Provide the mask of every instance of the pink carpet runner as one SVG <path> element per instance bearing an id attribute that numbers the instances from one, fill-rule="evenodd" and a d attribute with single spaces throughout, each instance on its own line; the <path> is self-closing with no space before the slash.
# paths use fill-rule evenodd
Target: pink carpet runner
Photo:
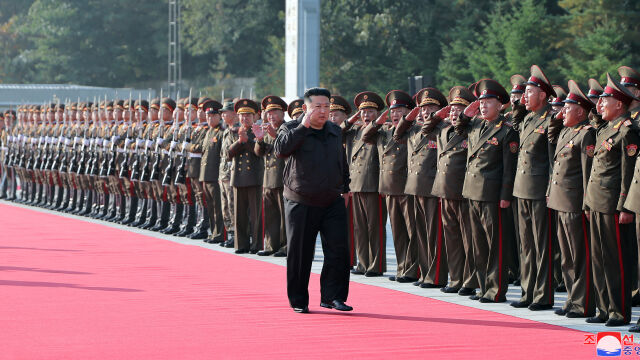
<path id="1" fill-rule="evenodd" d="M 256 260 L 141 235 L 105 226 L 7 205 L 0 203 L 0 359 L 201 359 L 206 358 L 319 359 L 493 358 L 582 358 L 595 356 L 595 345 L 583 345 L 585 333 L 353 282 L 348 303 L 356 307 L 353 313 L 341 313 L 319 308 L 319 275 L 311 275 L 311 314 L 294 314 L 287 304 L 285 268 Z"/>

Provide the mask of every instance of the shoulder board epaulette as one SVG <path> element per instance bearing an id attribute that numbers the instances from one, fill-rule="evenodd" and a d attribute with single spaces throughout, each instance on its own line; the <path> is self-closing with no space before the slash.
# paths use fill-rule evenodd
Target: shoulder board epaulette
<path id="1" fill-rule="evenodd" d="M 631 118 L 634 120 L 637 119 L 637 118 L 640 113 L 640 111 L 637 111 L 631 114 Z"/>
<path id="2" fill-rule="evenodd" d="M 541 117 L 544 118 L 547 116 L 548 112 L 549 111 L 545 111 L 542 115 Z"/>

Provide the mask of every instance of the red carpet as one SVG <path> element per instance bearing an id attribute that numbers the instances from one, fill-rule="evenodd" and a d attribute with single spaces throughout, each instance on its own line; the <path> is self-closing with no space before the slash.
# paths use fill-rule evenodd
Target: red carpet
<path id="1" fill-rule="evenodd" d="M 585 333 L 352 282 L 349 303 L 356 308 L 352 314 L 319 309 L 318 275 L 312 275 L 311 314 L 295 314 L 289 309 L 286 297 L 284 267 L 193 246 L 188 246 L 91 223 L 0 204 L 0 318 L 2 325 L 0 340 L 0 359 L 188 359 L 211 358 L 292 358 L 297 359 L 358 358 L 582 358 L 595 356 L 595 346 L 583 345 Z"/>

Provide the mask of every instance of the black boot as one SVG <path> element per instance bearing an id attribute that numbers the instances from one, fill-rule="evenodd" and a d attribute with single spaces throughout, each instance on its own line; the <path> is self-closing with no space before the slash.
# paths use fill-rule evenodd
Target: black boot
<path id="1" fill-rule="evenodd" d="M 84 190 L 79 188 L 76 192 L 75 201 L 75 205 L 73 209 L 71 211 L 72 214 L 77 214 L 81 211 L 82 207 L 84 194 Z"/>
<path id="2" fill-rule="evenodd" d="M 93 194 L 92 190 L 86 190 L 84 191 L 83 202 L 79 215 L 87 216 L 90 212 L 91 212 L 94 200 Z"/>
<path id="3" fill-rule="evenodd" d="M 103 220 L 108 221 L 114 221 L 118 213 L 120 195 L 118 194 L 112 194 L 110 197 L 110 202 L 108 206 L 107 213 L 103 219 Z"/>
<path id="4" fill-rule="evenodd" d="M 190 204 L 187 208 L 187 213 L 183 220 L 183 224 L 181 227 L 181 231 L 174 235 L 176 236 L 188 236 L 194 232 L 194 228 L 196 221 L 196 207 Z"/>
<path id="5" fill-rule="evenodd" d="M 124 219 L 126 211 L 127 203 L 127 197 L 123 195 L 118 195 L 117 202 L 117 210 L 116 215 L 113 219 L 112 221 L 116 223 L 119 223 Z"/>
<path id="6" fill-rule="evenodd" d="M 75 200 L 76 192 L 79 191 L 75 188 L 69 188 L 67 206 L 61 211 L 68 212 L 72 211 L 75 206 Z"/>
<path id="7" fill-rule="evenodd" d="M 146 220 L 140 227 L 143 229 L 147 229 L 147 230 L 154 226 L 157 220 L 157 203 L 158 202 L 153 199 L 148 199 L 147 202 L 147 209 L 146 214 L 145 216 Z"/>
<path id="8" fill-rule="evenodd" d="M 169 220 L 171 205 L 170 203 L 162 201 L 158 201 L 156 212 L 157 212 L 157 219 L 155 225 L 149 230 L 154 231 L 160 231 L 166 228 Z"/>
<path id="9" fill-rule="evenodd" d="M 167 226 L 164 230 L 160 231 L 165 234 L 173 234 L 180 231 L 180 226 L 182 218 L 183 210 L 183 204 L 172 204 L 172 207 L 169 221 Z"/>
<path id="10" fill-rule="evenodd" d="M 134 220 L 131 224 L 132 227 L 139 227 L 145 222 L 148 204 L 148 199 L 143 198 L 138 200 L 138 204 L 134 219 Z"/>
<path id="11" fill-rule="evenodd" d="M 197 214 L 195 227 L 193 233 L 188 236 L 191 239 L 206 239 L 208 235 L 207 228 L 208 230 L 208 215 L 205 207 L 201 205 L 196 205 Z"/>
<path id="12" fill-rule="evenodd" d="M 55 207 L 55 210 L 61 211 L 66 207 L 68 200 L 69 189 L 67 186 L 63 186 L 59 195 L 60 196 L 59 200 L 59 204 Z"/>

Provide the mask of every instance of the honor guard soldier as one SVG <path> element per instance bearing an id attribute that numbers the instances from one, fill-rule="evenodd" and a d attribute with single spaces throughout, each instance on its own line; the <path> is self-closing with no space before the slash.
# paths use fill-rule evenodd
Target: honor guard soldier
<path id="1" fill-rule="evenodd" d="M 437 138 L 438 156 L 437 171 L 432 190 L 432 194 L 440 198 L 442 221 L 442 228 L 445 244 L 450 281 L 447 286 L 440 290 L 445 293 L 457 293 L 462 296 L 470 296 L 475 294 L 478 283 L 474 260 L 472 235 L 469 211 L 469 203 L 462 195 L 467 158 L 468 141 L 465 135 L 460 135 L 455 132 L 454 126 L 460 113 L 477 98 L 464 86 L 454 86 L 449 93 L 449 107 L 444 111 L 449 113 L 448 118 L 452 124 L 443 128 Z"/>
<path id="2" fill-rule="evenodd" d="M 330 104 L 329 121 L 330 121 L 339 126 L 344 127 L 348 118 L 352 113 L 352 108 L 348 101 L 343 97 L 339 95 L 331 95 Z M 346 202 L 348 221 L 348 228 L 350 259 L 350 264 L 351 268 L 356 265 L 357 261 L 355 248 L 354 237 L 353 207 L 353 203 L 351 193 L 348 193 Z M 347 160 L 350 160 L 350 156 L 347 156 Z M 290 112 L 291 110 L 291 103 L 290 105 Z"/>
<path id="3" fill-rule="evenodd" d="M 602 119 L 608 123 L 598 130 L 594 149 L 595 153 L 591 172 L 586 191 L 585 204 L 587 215 L 590 219 L 591 245 L 592 262 L 596 295 L 596 305 L 599 311 L 597 315 L 586 320 L 590 323 L 604 323 L 608 326 L 621 326 L 629 323 L 631 318 L 631 268 L 637 264 L 631 264 L 633 229 L 629 228 L 634 216 L 631 209 L 627 209 L 624 204 L 630 189 L 638 147 L 640 140 L 637 133 L 632 129 L 633 124 L 629 116 L 628 107 L 633 101 L 638 99 L 607 73 L 608 84 L 601 96 Z"/>
<path id="4" fill-rule="evenodd" d="M 508 208 L 513 196 L 513 187 L 518 149 L 517 135 L 500 113 L 502 106 L 509 102 L 509 95 L 499 83 L 490 79 L 483 79 L 478 82 L 475 88 L 475 96 L 479 99 L 468 106 L 458 119 L 455 126 L 457 134 L 468 134 L 467 168 L 462 195 L 470 201 L 471 229 L 473 233 L 474 253 L 480 292 L 470 297 L 481 302 L 506 302 L 507 281 L 506 264 L 503 258 L 505 244 L 502 237 L 500 208 Z"/>
<path id="5" fill-rule="evenodd" d="M 205 192 L 204 185 L 200 180 L 201 165 L 203 152 L 204 141 L 209 129 L 205 108 L 208 109 L 213 106 L 213 100 L 207 97 L 201 97 L 198 101 L 197 108 L 198 106 L 196 120 L 198 124 L 194 130 L 191 138 L 191 142 L 187 150 L 189 157 L 189 161 L 187 175 L 189 177 L 195 203 L 196 217 L 196 223 L 192 233 L 187 235 L 190 239 L 206 239 L 208 236 L 207 229 L 209 221 L 208 206 L 205 199 Z"/>
<path id="6" fill-rule="evenodd" d="M 363 137 L 365 126 L 376 120 L 385 106 L 381 97 L 373 92 L 367 91 L 359 93 L 353 101 L 359 112 L 348 120 L 343 129 L 349 162 L 353 207 L 354 229 L 354 236 L 358 260 L 358 266 L 352 273 L 370 277 L 382 275 L 386 270 L 386 207 L 382 198 L 378 192 L 379 188 L 379 158 L 377 146 L 366 143 Z M 364 121 L 362 125 L 354 125 L 360 119 Z"/>
<path id="7" fill-rule="evenodd" d="M 547 99 L 557 95 L 547 77 L 537 65 L 532 65 L 524 96 L 526 109 L 530 112 L 522 119 L 513 119 L 514 123 L 518 123 L 520 139 L 519 152 L 513 194 L 518 204 L 518 227 L 521 243 L 521 279 L 522 295 L 519 301 L 514 302 L 510 305 L 517 308 L 526 307 L 533 311 L 553 308 L 554 298 L 552 248 L 553 244 L 549 228 L 550 214 L 546 205 L 546 194 L 549 178 L 549 148 L 548 133 L 551 116 L 551 107 Z"/>
<path id="8" fill-rule="evenodd" d="M 163 181 L 170 161 L 169 157 L 172 138 L 174 134 L 173 127 L 175 122 L 174 115 L 176 113 L 177 105 L 176 101 L 168 97 L 163 97 L 161 101 L 158 118 L 160 123 L 156 140 L 157 146 L 157 155 L 158 159 L 154 162 L 154 173 L 152 177 L 156 193 L 162 194 L 159 198 L 162 200 L 158 207 L 158 217 L 155 225 L 149 229 L 152 231 L 162 231 L 169 227 L 169 222 L 172 215 L 176 212 L 177 206 L 175 196 L 175 186 L 171 184 L 164 186 Z"/>
<path id="9" fill-rule="evenodd" d="M 410 249 L 409 245 L 417 245 L 415 239 L 415 222 L 413 196 L 405 194 L 404 190 L 407 178 L 407 134 L 397 137 L 393 137 L 400 119 L 407 115 L 416 106 L 410 95 L 403 91 L 393 90 L 386 95 L 385 101 L 390 111 L 383 113 L 375 122 L 371 122 L 364 128 L 363 140 L 378 147 L 380 165 L 379 180 L 379 193 L 385 197 L 393 238 L 397 262 L 397 274 L 388 279 L 402 283 L 418 281 L 418 265 L 416 260 L 417 248 Z M 387 118 L 391 118 L 391 123 L 387 122 Z"/>
<path id="10" fill-rule="evenodd" d="M 220 111 L 223 106 L 218 101 L 212 100 L 202 105 L 208 125 L 208 129 L 202 144 L 202 157 L 199 180 L 203 185 L 210 229 L 211 233 L 204 241 L 208 243 L 221 243 L 225 240 L 221 198 L 221 190 L 218 180 L 221 161 L 221 154 L 224 132 L 222 128 Z"/>
<path id="11" fill-rule="evenodd" d="M 250 252 L 255 255 L 262 247 L 261 237 L 262 223 L 261 211 L 263 164 L 262 158 L 255 155 L 254 150 L 256 141 L 252 126 L 258 117 L 259 107 L 252 99 L 239 99 L 234 106 L 235 111 L 238 115 L 241 125 L 238 131 L 238 138 L 229 147 L 227 153 L 228 159 L 232 161 L 230 183 L 234 190 L 234 200 L 235 216 L 234 220 L 235 230 L 235 252 L 239 254 Z"/>
<path id="12" fill-rule="evenodd" d="M 568 81 L 569 93 L 564 101 L 564 109 L 555 117 L 562 119 L 564 126 L 558 136 L 554 153 L 552 157 L 553 168 L 547 192 L 549 208 L 557 211 L 556 221 L 557 235 L 561 257 L 561 267 L 567 290 L 567 300 L 563 306 L 554 313 L 572 318 L 593 316 L 595 312 L 595 299 L 592 279 L 590 239 L 587 221 L 584 212 L 584 193 L 590 175 L 595 146 L 595 129 L 588 124 L 588 114 L 595 105 L 580 89 L 575 81 Z"/>
<path id="13" fill-rule="evenodd" d="M 264 250 L 258 252 L 258 256 L 268 256 L 279 252 L 278 256 L 286 256 L 286 234 L 284 214 L 283 189 L 283 183 L 284 159 L 276 156 L 274 147 L 277 131 L 284 122 L 284 115 L 287 110 L 287 103 L 279 97 L 271 95 L 264 98 L 261 103 L 263 110 L 263 124 L 253 124 L 253 131 L 256 137 L 254 153 L 264 159 L 264 171 L 262 188 L 263 234 Z"/>
<path id="14" fill-rule="evenodd" d="M 230 145 L 237 140 L 239 127 L 238 116 L 234 109 L 234 103 L 233 99 L 225 99 L 221 113 L 225 128 L 222 141 L 223 141 L 221 152 L 221 159 L 219 175 L 219 180 L 221 191 L 221 199 L 223 218 L 226 234 L 225 239 L 227 240 L 219 244 L 225 247 L 235 247 L 234 232 L 234 220 L 235 216 L 234 205 L 234 193 L 233 188 L 230 184 L 231 169 L 232 161 L 228 158 L 227 151 Z"/>
<path id="15" fill-rule="evenodd" d="M 182 112 L 183 120 L 179 128 L 176 148 L 177 152 L 176 163 L 172 180 L 176 187 L 182 207 L 182 215 L 177 222 L 179 224 L 178 231 L 171 233 L 175 236 L 186 236 L 192 234 L 196 219 L 195 196 L 192 187 L 191 180 L 188 176 L 188 172 L 191 155 L 188 151 L 191 144 L 192 137 L 197 119 L 197 107 L 198 99 L 194 97 L 184 99 L 184 109 Z"/>
<path id="16" fill-rule="evenodd" d="M 442 236 L 440 207 L 438 197 L 432 195 L 433 183 L 436 175 L 437 157 L 437 138 L 441 130 L 447 125 L 442 120 L 446 115 L 433 115 L 439 110 L 447 106 L 448 102 L 445 96 L 438 90 L 434 88 L 426 88 L 419 91 L 416 97 L 418 101 L 418 107 L 400 121 L 394 135 L 398 139 L 408 133 L 407 143 L 408 157 L 408 175 L 405 187 L 405 193 L 414 197 L 414 210 L 416 234 L 414 238 L 417 244 L 410 244 L 409 249 L 416 251 L 420 277 L 414 284 L 423 288 L 443 288 L 447 282 L 447 263 L 444 240 Z M 415 120 L 419 113 L 423 117 L 423 123 L 419 125 Z"/>

